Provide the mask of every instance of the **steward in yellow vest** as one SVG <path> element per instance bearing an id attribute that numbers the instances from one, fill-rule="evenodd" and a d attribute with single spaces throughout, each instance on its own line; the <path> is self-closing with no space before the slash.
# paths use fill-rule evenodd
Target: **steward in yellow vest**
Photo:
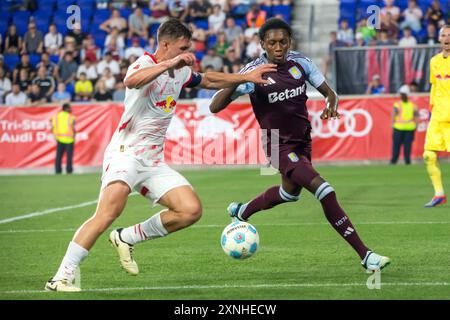
<path id="1" fill-rule="evenodd" d="M 60 174 L 62 170 L 61 164 L 64 153 L 66 153 L 67 163 L 66 172 L 70 174 L 73 170 L 72 162 L 75 137 L 76 132 L 75 129 L 75 117 L 71 113 L 71 107 L 69 103 L 64 103 L 62 109 L 62 110 L 53 116 L 51 120 L 52 126 L 52 132 L 57 142 L 57 150 L 55 164 L 55 170 L 56 174 Z"/>
<path id="2" fill-rule="evenodd" d="M 416 127 L 417 127 L 418 111 L 416 106 L 408 100 L 408 95 L 410 94 L 410 90 L 407 85 L 403 85 L 399 91 L 402 100 L 394 103 L 393 118 L 393 149 L 391 161 L 391 164 L 396 164 L 400 153 L 401 146 L 403 145 L 403 151 L 405 164 L 411 164 L 411 150 Z"/>

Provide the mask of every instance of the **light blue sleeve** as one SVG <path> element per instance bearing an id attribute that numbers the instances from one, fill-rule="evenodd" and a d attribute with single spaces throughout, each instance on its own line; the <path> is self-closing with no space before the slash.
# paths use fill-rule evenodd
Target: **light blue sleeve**
<path id="1" fill-rule="evenodd" d="M 233 100 L 237 99 L 240 96 L 247 94 L 253 93 L 255 89 L 255 87 L 254 83 L 248 82 L 246 83 L 244 83 L 238 86 L 232 95 L 231 98 Z"/>
<path id="2" fill-rule="evenodd" d="M 325 78 L 321 72 L 315 64 L 309 59 L 305 57 L 303 58 L 297 58 L 293 60 L 295 61 L 301 65 L 304 70 L 305 71 L 308 82 L 316 88 L 320 86 L 325 80 Z"/>

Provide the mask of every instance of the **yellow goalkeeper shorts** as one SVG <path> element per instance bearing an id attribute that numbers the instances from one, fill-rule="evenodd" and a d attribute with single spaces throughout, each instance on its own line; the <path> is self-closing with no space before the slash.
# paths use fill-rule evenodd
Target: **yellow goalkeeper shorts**
<path id="1" fill-rule="evenodd" d="M 431 120 L 427 130 L 424 149 L 431 151 L 445 151 L 450 152 L 450 122 L 441 122 Z"/>

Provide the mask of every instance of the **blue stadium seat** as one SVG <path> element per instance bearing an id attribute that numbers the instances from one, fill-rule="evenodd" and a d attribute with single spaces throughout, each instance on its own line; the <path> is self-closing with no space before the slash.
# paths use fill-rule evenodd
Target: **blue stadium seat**
<path id="1" fill-rule="evenodd" d="M 59 10 L 67 10 L 67 6 L 68 7 L 71 5 L 75 4 L 75 0 L 58 0 L 56 3 L 56 8 Z"/>
<path id="2" fill-rule="evenodd" d="M 159 23 L 153 23 L 155 24 L 151 24 L 150 27 L 149 31 L 152 36 L 153 34 L 156 38 L 157 31 L 160 25 Z"/>
<path id="3" fill-rule="evenodd" d="M 291 16 L 291 6 L 287 5 L 276 5 L 272 7 L 272 13 L 274 16 L 278 14 L 281 14 L 286 22 L 290 22 Z"/>
<path id="4" fill-rule="evenodd" d="M 96 1 L 97 0 L 77 0 L 76 2 L 78 6 L 79 6 L 83 9 L 81 10 L 89 9 L 93 9 L 95 7 Z"/>
<path id="5" fill-rule="evenodd" d="M 238 26 L 242 27 L 243 29 L 247 28 L 247 23 L 245 18 L 235 18 L 235 24 Z"/>
<path id="6" fill-rule="evenodd" d="M 4 37 L 7 32 L 9 25 L 10 24 L 6 21 L 0 21 L 0 34 L 2 34 L 3 39 Z"/>
<path id="7" fill-rule="evenodd" d="M 271 6 L 261 5 L 260 8 L 261 10 L 266 12 L 267 16 L 267 18 L 271 17 L 273 16 L 272 12 L 272 8 Z"/>
<path id="8" fill-rule="evenodd" d="M 48 34 L 48 29 L 49 23 L 44 21 L 39 21 L 41 22 L 36 22 L 36 26 L 37 30 L 39 30 L 43 35 L 44 37 L 47 32 Z"/>
<path id="9" fill-rule="evenodd" d="M 29 57 L 30 63 L 33 67 L 37 67 L 36 66 L 41 60 L 41 55 L 39 54 L 30 54 Z"/>
<path id="10" fill-rule="evenodd" d="M 106 33 L 104 32 L 102 33 L 97 33 L 93 34 L 94 41 L 97 47 L 98 47 L 103 50 L 106 36 Z"/>
<path id="11" fill-rule="evenodd" d="M 208 49 L 214 47 L 217 41 L 217 36 L 213 34 L 208 37 L 207 44 Z"/>
<path id="12" fill-rule="evenodd" d="M 201 61 L 203 57 L 205 54 L 205 52 L 201 51 L 197 51 L 194 53 L 197 60 Z"/>
<path id="13" fill-rule="evenodd" d="M 396 0 L 395 3 L 395 5 L 399 7 L 401 10 L 402 11 L 407 8 L 408 4 L 408 0 Z"/>
<path id="14" fill-rule="evenodd" d="M 209 26 L 208 25 L 208 21 L 204 20 L 197 20 L 199 21 L 194 21 L 194 25 L 195 24 L 197 28 L 201 29 L 208 30 Z"/>
<path id="15" fill-rule="evenodd" d="M 19 62 L 20 61 L 20 57 L 17 55 L 4 55 L 4 63 L 10 70 L 14 69 Z"/>
<path id="16" fill-rule="evenodd" d="M 14 24 L 16 24 L 17 27 L 19 23 L 27 25 L 29 21 L 31 14 L 29 11 L 15 11 L 13 14 L 13 18 L 12 20 Z"/>
<path id="17" fill-rule="evenodd" d="M 49 57 L 50 61 L 56 64 L 58 64 L 60 59 L 59 55 L 50 55 Z"/>
<path id="18" fill-rule="evenodd" d="M 249 5 L 241 4 L 231 9 L 230 12 L 231 16 L 235 18 L 241 18 L 246 16 L 250 9 L 250 7 Z"/>
<path id="19" fill-rule="evenodd" d="M 143 14 L 145 14 L 149 16 L 151 15 L 151 10 L 148 8 L 143 8 L 142 10 Z"/>
<path id="20" fill-rule="evenodd" d="M 120 12 L 121 17 L 125 18 L 128 21 L 129 16 L 133 13 L 133 10 L 129 8 L 122 8 L 119 10 Z"/>

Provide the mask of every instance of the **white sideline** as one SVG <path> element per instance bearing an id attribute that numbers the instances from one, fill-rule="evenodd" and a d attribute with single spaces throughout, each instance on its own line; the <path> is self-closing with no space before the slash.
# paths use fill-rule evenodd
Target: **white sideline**
<path id="1" fill-rule="evenodd" d="M 359 286 L 366 287 L 366 282 L 362 281 L 361 283 L 356 282 L 348 283 L 304 283 L 294 284 L 290 283 L 270 284 L 254 284 L 238 285 L 234 284 L 230 285 L 226 284 L 222 285 L 196 285 L 174 286 L 160 286 L 128 287 L 96 288 L 82 289 L 82 292 L 109 292 L 132 291 L 143 291 L 166 290 L 191 290 L 196 289 L 200 290 L 205 289 L 223 289 L 256 288 L 309 288 L 332 287 L 357 287 Z M 392 287 L 401 286 L 426 287 L 427 286 L 450 286 L 450 282 L 399 282 L 395 283 L 381 283 L 381 287 L 386 286 Z M 41 293 L 51 293 L 44 290 L 13 290 L 11 291 L 0 291 L 0 294 L 18 294 Z"/>
<path id="2" fill-rule="evenodd" d="M 66 206 L 64 207 L 52 208 L 42 211 L 33 212 L 31 213 L 18 216 L 0 220 L 0 224 L 5 224 L 7 223 L 25 219 L 46 215 L 52 213 L 69 210 L 89 206 L 95 204 L 97 204 L 98 200 L 99 199 L 91 201 L 81 203 L 76 205 Z M 137 194 L 139 193 L 134 192 L 129 195 L 132 196 Z"/>

